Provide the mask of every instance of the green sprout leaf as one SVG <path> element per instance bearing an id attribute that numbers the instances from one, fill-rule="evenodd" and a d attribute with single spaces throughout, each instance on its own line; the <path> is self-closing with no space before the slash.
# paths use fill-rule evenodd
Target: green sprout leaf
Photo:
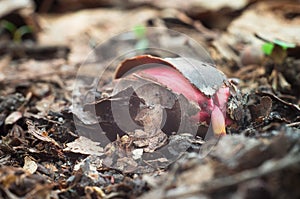
<path id="1" fill-rule="evenodd" d="M 292 43 L 289 43 L 276 39 L 274 41 L 275 44 L 280 46 L 285 50 L 288 48 L 295 48 L 296 46 L 296 45 Z"/>
<path id="2" fill-rule="evenodd" d="M 0 31 L 6 30 L 9 31 L 13 38 L 13 41 L 16 42 L 20 42 L 22 41 L 22 37 L 26 34 L 34 32 L 33 31 L 31 27 L 26 25 L 22 26 L 18 28 L 17 29 L 16 25 L 6 20 L 1 20 L 0 23 Z"/>
<path id="3" fill-rule="evenodd" d="M 20 27 L 15 31 L 13 40 L 16 42 L 21 42 L 23 35 L 27 34 L 32 32 L 32 28 L 30 26 L 24 25 L 26 26 L 22 26 Z"/>
<path id="4" fill-rule="evenodd" d="M 138 25 L 134 27 L 133 31 L 137 39 L 137 42 L 135 46 L 135 49 L 144 50 L 144 49 L 148 48 L 149 44 L 149 42 L 147 38 L 146 37 L 146 31 L 147 31 L 145 26 L 142 25 Z"/>
<path id="5" fill-rule="evenodd" d="M 141 39 L 136 43 L 135 48 L 135 49 L 139 49 L 140 50 L 148 48 L 149 44 L 148 40 L 144 38 L 145 39 Z"/>
<path id="6" fill-rule="evenodd" d="M 134 27 L 133 30 L 137 38 L 144 38 L 146 33 L 146 27 L 142 25 L 138 25 Z"/>
<path id="7" fill-rule="evenodd" d="M 268 43 L 264 43 L 262 46 L 262 50 L 265 55 L 271 55 L 274 48 L 274 44 L 272 43 L 266 42 Z"/>
<path id="8" fill-rule="evenodd" d="M 1 20 L 0 24 L 1 28 L 2 28 L 8 31 L 12 34 L 14 34 L 14 33 L 16 30 L 17 29 L 15 25 L 12 23 L 6 20 Z"/>
<path id="9" fill-rule="evenodd" d="M 275 46 L 281 47 L 283 51 L 284 50 L 285 51 L 289 48 L 295 48 L 296 46 L 296 45 L 292 43 L 289 43 L 276 39 L 275 40 L 271 42 L 267 42 L 262 45 L 262 50 L 265 55 L 271 55 L 273 52 Z"/>

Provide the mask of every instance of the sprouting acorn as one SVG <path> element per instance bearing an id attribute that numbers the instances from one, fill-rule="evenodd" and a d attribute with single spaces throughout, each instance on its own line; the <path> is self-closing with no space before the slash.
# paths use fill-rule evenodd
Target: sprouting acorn
<path id="1" fill-rule="evenodd" d="M 127 59 L 120 64 L 116 69 L 114 79 L 121 79 L 125 77 L 136 75 L 155 82 L 166 87 L 176 94 L 182 94 L 187 99 L 199 105 L 199 112 L 192 117 L 201 123 L 206 123 L 207 125 L 211 125 L 213 131 L 216 136 L 225 135 L 226 133 L 225 127 L 232 122 L 232 121 L 227 114 L 227 105 L 230 95 L 229 83 L 224 73 L 217 69 L 214 65 L 190 58 L 161 58 L 149 55 L 142 55 Z"/>

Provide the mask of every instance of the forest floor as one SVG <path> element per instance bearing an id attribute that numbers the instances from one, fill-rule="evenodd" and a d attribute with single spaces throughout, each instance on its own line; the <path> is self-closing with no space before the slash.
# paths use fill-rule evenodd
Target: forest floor
<path id="1" fill-rule="evenodd" d="M 121 1 L 59 1 L 18 1 L 2 0 L 0 8 L 0 30 L 0 198 L 162 198 L 166 199 L 193 198 L 265 198 L 287 199 L 300 198 L 300 95 L 300 14 L 300 4 L 296 1 L 268 1 L 262 0 L 228 1 L 224 0 L 212 1 L 193 0 L 189 1 L 170 0 L 162 1 L 135 0 Z M 191 132 L 165 134 L 165 129 L 157 127 L 155 119 L 155 108 L 141 116 L 144 129 L 126 130 L 128 118 L 122 116 L 120 110 L 125 103 L 144 103 L 140 98 L 129 99 L 126 93 L 129 89 L 123 87 L 116 91 L 118 84 L 112 83 L 114 71 L 122 61 L 140 54 L 150 54 L 164 58 L 168 57 L 189 56 L 213 64 L 228 77 L 232 94 L 226 104 L 228 118 L 231 122 L 226 123 L 226 135 L 219 137 L 196 136 Z M 89 107 L 96 107 L 96 115 L 89 111 Z M 140 109 L 133 105 L 136 118 Z M 157 87 L 147 87 L 146 94 Z M 167 123 L 166 128 L 173 128 L 174 123 Z M 148 132 L 156 131 L 155 136 L 150 137 Z M 126 125 L 114 128 L 119 122 Z M 151 118 L 150 124 L 146 125 L 145 120 Z"/>

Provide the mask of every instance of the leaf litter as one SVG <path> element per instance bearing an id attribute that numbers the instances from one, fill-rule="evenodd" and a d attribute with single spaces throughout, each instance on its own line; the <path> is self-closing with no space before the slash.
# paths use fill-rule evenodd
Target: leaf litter
<path id="1" fill-rule="evenodd" d="M 151 7 L 138 7 L 139 3 L 130 1 L 127 8 L 120 13 L 114 6 L 110 8 L 97 8 L 97 18 L 94 11 L 77 12 L 82 16 L 87 13 L 100 23 L 83 26 L 79 30 L 63 35 L 63 49 L 69 48 L 75 52 L 70 55 L 64 50 L 59 56 L 55 54 L 45 55 L 45 48 L 38 47 L 49 39 L 54 45 L 57 40 L 53 32 L 34 32 L 40 39 L 32 49 L 36 54 L 32 56 L 4 52 L 7 56 L 1 57 L 0 78 L 0 131 L 1 135 L 0 150 L 0 194 L 2 198 L 200 198 L 299 198 L 299 145 L 300 128 L 298 61 L 299 42 L 296 37 L 299 6 L 294 2 L 268 2 L 264 1 L 254 2 L 245 1 L 238 5 L 222 1 L 218 4 L 206 5 L 197 0 L 188 5 L 179 2 L 173 6 L 174 12 L 170 12 L 164 4 L 155 1 L 146 3 Z M 98 100 L 85 104 L 85 110 L 72 110 L 71 95 L 77 61 L 90 50 L 87 44 L 96 39 L 99 32 L 107 37 L 125 23 L 129 26 L 136 25 L 112 18 L 119 26 L 109 28 L 104 19 L 108 12 L 114 12 L 113 16 L 128 21 L 177 29 L 196 36 L 197 41 L 206 45 L 216 64 L 229 78 L 230 84 L 235 82 L 238 89 L 232 88 L 232 97 L 228 103 L 229 115 L 237 121 L 226 129 L 228 135 L 208 140 L 195 136 L 193 126 L 186 122 L 182 132 L 178 134 L 171 134 L 177 127 L 178 104 L 184 105 L 189 112 L 182 118 L 186 120 L 198 110 L 196 105 L 181 95 L 176 94 L 153 81 L 140 90 L 134 87 L 134 82 L 146 82 L 145 77 L 126 78 L 122 80 L 133 86 L 120 87 L 113 94 L 101 87 Z M 265 41 L 257 37 L 273 42 L 278 40 L 293 44 L 296 48 L 278 49 L 272 55 L 256 54 Z M 54 24 L 73 23 L 74 13 L 64 13 L 53 18 L 53 28 L 60 28 Z M 104 142 L 94 126 L 99 123 L 110 132 L 111 138 Z M 124 113 L 135 119 L 135 123 L 124 125 L 125 131 L 120 131 L 115 122 L 125 119 Z M 143 93 L 143 89 L 159 92 L 164 97 L 151 106 L 147 103 L 154 100 L 151 93 Z M 111 103 L 116 104 L 121 117 L 112 119 Z M 165 39 L 169 43 L 180 48 L 183 44 L 174 42 L 166 37 L 155 37 L 158 43 Z M 90 140 L 78 135 L 88 131 L 92 137 L 97 133 L 97 140 Z M 160 124 L 161 119 L 167 113 L 174 119 L 168 123 Z M 86 113 L 95 105 L 98 118 L 93 118 Z M 0 38 L 6 42 L 14 42 L 6 32 Z M 75 128 L 72 114 L 76 115 L 81 127 Z M 28 18 L 21 14 L 19 8 L 13 12 L 26 19 L 23 23 L 28 24 Z M 42 17 L 42 27 L 50 17 L 45 13 Z M 34 60 L 41 52 L 46 61 Z M 129 113 L 124 110 L 129 103 L 133 106 Z M 87 80 L 94 77 L 89 74 L 85 74 Z M 54 10 L 63 4 L 52 5 Z M 219 20 L 220 15 L 225 17 L 226 21 Z M 72 58 L 70 62 L 64 59 L 68 56 Z M 275 59 L 274 55 L 280 56 L 280 60 Z M 136 9 L 136 14 L 128 14 Z M 56 53 L 61 48 L 53 48 Z M 70 39 L 76 41 L 70 45 Z M 0 17 L 7 17 L 0 13 Z"/>

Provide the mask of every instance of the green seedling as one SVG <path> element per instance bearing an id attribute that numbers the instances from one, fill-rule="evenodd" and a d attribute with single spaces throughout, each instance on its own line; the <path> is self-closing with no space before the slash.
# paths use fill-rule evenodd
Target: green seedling
<path id="1" fill-rule="evenodd" d="M 147 38 L 146 37 L 146 31 L 147 31 L 145 26 L 141 25 L 138 25 L 133 28 L 133 31 L 138 41 L 135 46 L 135 49 L 144 49 L 148 48 L 149 44 L 149 42 Z"/>
<path id="2" fill-rule="evenodd" d="M 142 25 L 136 25 L 133 29 L 134 32 L 136 37 L 139 38 L 144 38 L 146 34 L 146 27 Z"/>
<path id="3" fill-rule="evenodd" d="M 296 46 L 295 44 L 286 42 L 276 39 L 275 39 L 272 41 L 267 40 L 260 37 L 259 38 L 266 42 L 262 45 L 262 52 L 269 57 L 276 63 L 279 64 L 283 63 L 283 62 L 287 56 L 287 49 L 290 48 L 295 48 Z"/>
<path id="4" fill-rule="evenodd" d="M 26 25 L 19 27 L 18 27 L 14 24 L 6 20 L 1 20 L 0 23 L 0 33 L 6 30 L 12 35 L 12 40 L 16 43 L 20 43 L 22 41 L 22 37 L 26 34 L 31 33 L 33 32 L 31 27 Z"/>
<path id="5" fill-rule="evenodd" d="M 267 42 L 262 45 L 262 50 L 264 54 L 269 56 L 270 55 L 271 55 L 275 47 L 276 46 L 280 47 L 285 51 L 289 48 L 295 48 L 296 46 L 296 45 L 292 43 L 289 43 L 276 39 L 275 40 L 271 42 L 272 41 L 265 41 Z"/>
<path id="6" fill-rule="evenodd" d="M 272 43 L 266 42 L 268 43 L 264 43 L 262 46 L 262 50 L 264 54 L 269 56 L 270 55 L 271 55 L 274 48 L 274 44 Z"/>

